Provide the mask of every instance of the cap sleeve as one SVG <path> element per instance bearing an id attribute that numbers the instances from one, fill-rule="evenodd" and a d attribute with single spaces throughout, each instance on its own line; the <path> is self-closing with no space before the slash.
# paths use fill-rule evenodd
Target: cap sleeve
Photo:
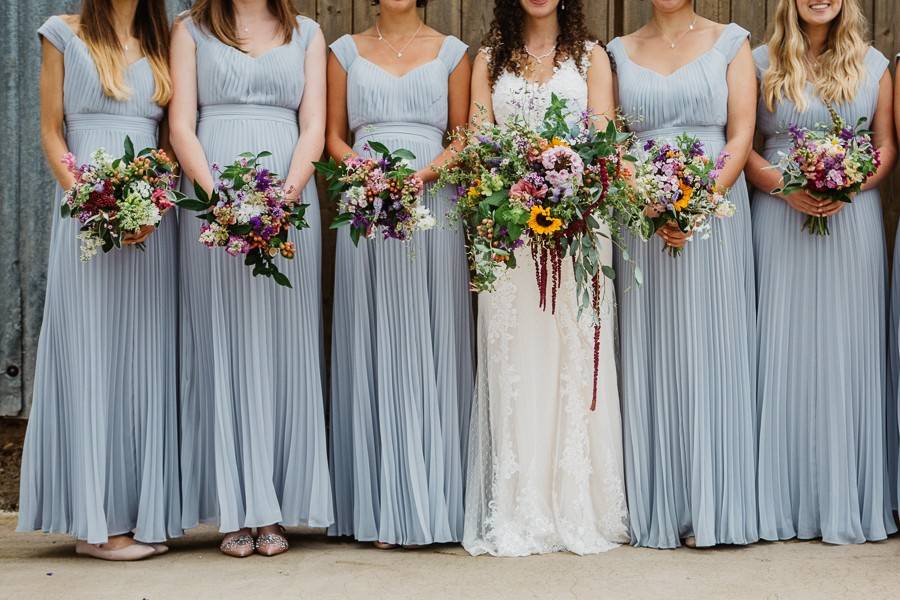
<path id="1" fill-rule="evenodd" d="M 332 43 L 330 48 L 345 71 L 349 71 L 351 66 L 358 55 L 357 47 L 351 35 L 345 34 Z"/>
<path id="2" fill-rule="evenodd" d="M 769 49 L 767 45 L 762 45 L 754 49 L 752 54 L 756 71 L 757 78 L 761 80 L 769 66 L 770 62 L 769 55 Z"/>
<path id="3" fill-rule="evenodd" d="M 729 23 L 721 35 L 715 46 L 725 57 L 728 63 L 732 62 L 745 41 L 750 38 L 750 32 L 742 27 L 734 23 Z"/>
<path id="4" fill-rule="evenodd" d="M 468 46 L 456 37 L 452 36 L 447 36 L 442 45 L 438 58 L 443 61 L 447 68 L 448 72 L 453 72 L 468 50 Z"/>
<path id="5" fill-rule="evenodd" d="M 609 54 L 613 63 L 617 66 L 622 64 L 624 58 L 622 55 L 623 50 L 620 38 L 616 37 L 607 43 L 606 48 L 607 54 Z"/>
<path id="6" fill-rule="evenodd" d="M 200 42 L 205 35 L 201 31 L 190 15 L 190 11 L 184 11 L 178 15 L 177 19 L 179 19 L 184 25 L 190 34 L 195 43 L 195 45 L 200 43 Z"/>
<path id="7" fill-rule="evenodd" d="M 876 83 L 879 82 L 890 65 L 889 60 L 879 51 L 873 47 L 869 47 L 866 54 L 864 61 L 868 72 L 873 78 Z"/>
<path id="8" fill-rule="evenodd" d="M 320 29 L 319 23 L 309 18 L 302 16 L 297 16 L 297 31 L 300 43 L 303 48 L 307 49 L 317 33 Z"/>
<path id="9" fill-rule="evenodd" d="M 75 35 L 74 31 L 58 16 L 50 16 L 37 31 L 39 37 L 46 39 L 61 52 L 64 52 L 69 42 Z"/>

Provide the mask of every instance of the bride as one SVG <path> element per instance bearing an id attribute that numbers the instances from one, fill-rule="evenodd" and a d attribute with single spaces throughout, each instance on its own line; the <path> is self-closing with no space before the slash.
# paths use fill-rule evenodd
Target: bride
<path id="1" fill-rule="evenodd" d="M 464 545 L 470 553 L 515 556 L 560 551 L 584 554 L 606 551 L 628 540 L 617 378 L 614 353 L 615 295 L 612 280 L 605 281 L 597 411 L 589 411 L 593 393 L 593 326 L 587 313 L 579 320 L 572 262 L 565 261 L 556 314 L 540 309 L 534 265 L 528 248 L 517 250 L 518 267 L 505 273 L 492 292 L 479 295 L 477 391 L 471 426 Z M 474 62 L 472 104 L 474 117 L 502 123 L 518 115 L 534 126 L 539 125 L 553 93 L 567 101 L 574 119 L 589 106 L 598 116 L 598 126 L 605 127 L 605 117 L 615 113 L 611 64 L 602 46 L 592 41 L 585 28 L 582 0 L 497 0 L 486 44 Z M 612 251 L 607 241 L 603 263 L 611 265 Z"/>

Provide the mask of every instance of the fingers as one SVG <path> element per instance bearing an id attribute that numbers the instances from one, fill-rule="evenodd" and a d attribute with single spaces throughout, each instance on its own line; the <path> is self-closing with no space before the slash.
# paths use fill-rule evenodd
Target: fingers
<path id="1" fill-rule="evenodd" d="M 677 227 L 678 226 L 666 225 L 657 230 L 657 233 L 665 242 L 669 246 L 679 248 L 683 248 L 692 235 L 680 231 Z"/>
<path id="2" fill-rule="evenodd" d="M 829 203 L 820 210 L 822 210 L 821 215 L 827 217 L 834 215 L 841 211 L 844 207 L 845 203 L 841 201 L 835 201 Z"/>

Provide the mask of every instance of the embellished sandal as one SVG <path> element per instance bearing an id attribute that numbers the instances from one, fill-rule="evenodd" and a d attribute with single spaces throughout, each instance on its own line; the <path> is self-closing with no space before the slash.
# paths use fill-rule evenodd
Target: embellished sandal
<path id="1" fill-rule="evenodd" d="M 226 535 L 218 549 L 224 554 L 234 557 L 243 558 L 253 554 L 255 547 L 255 543 L 253 538 L 250 534 L 230 535 Z"/>
<path id="2" fill-rule="evenodd" d="M 280 533 L 270 533 L 259 535 L 256 539 L 256 552 L 261 555 L 270 557 L 285 553 L 289 548 L 289 544 L 285 536 L 285 528 L 279 525 L 278 526 Z"/>

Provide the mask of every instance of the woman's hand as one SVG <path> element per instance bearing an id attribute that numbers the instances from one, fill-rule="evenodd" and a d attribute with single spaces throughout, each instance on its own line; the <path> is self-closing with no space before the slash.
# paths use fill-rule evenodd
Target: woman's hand
<path id="1" fill-rule="evenodd" d="M 156 230 L 156 227 L 151 225 L 146 225 L 136 232 L 124 235 L 122 239 L 122 244 L 125 246 L 141 244 Z"/>
<path id="2" fill-rule="evenodd" d="M 798 191 L 786 196 L 782 196 L 782 199 L 793 209 L 803 214 L 814 217 L 827 216 L 823 214 L 823 207 L 832 203 L 828 201 L 818 200 L 807 193 L 802 191 Z"/>
<path id="3" fill-rule="evenodd" d="M 692 234 L 682 232 L 675 223 L 670 222 L 656 230 L 656 234 L 663 239 L 667 246 L 678 248 L 683 248 L 692 236 Z"/>

